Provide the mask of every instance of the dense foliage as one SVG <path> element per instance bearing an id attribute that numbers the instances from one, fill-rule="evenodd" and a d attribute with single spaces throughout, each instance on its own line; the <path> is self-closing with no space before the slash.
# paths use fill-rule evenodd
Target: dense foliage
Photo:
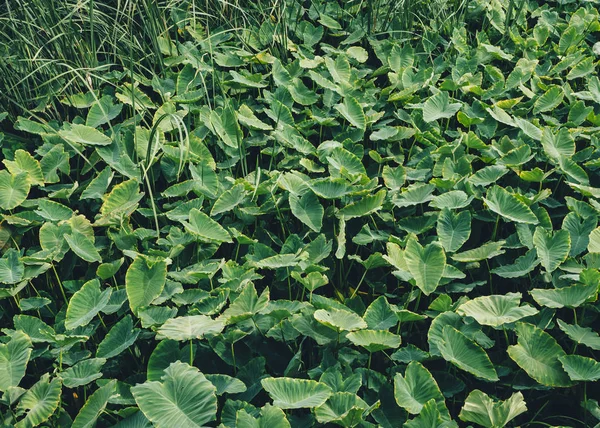
<path id="1" fill-rule="evenodd" d="M 101 80 L 82 79 L 85 89 L 29 108 L 23 103 L 45 99 L 36 94 L 6 105 L 0 137 L 3 168 L 0 172 L 0 299 L 3 330 L 0 339 L 0 412 L 4 426 L 233 427 L 306 427 L 332 424 L 346 427 L 593 426 L 599 422 L 600 330 L 598 295 L 600 280 L 600 81 L 597 76 L 600 24 L 594 2 L 475 0 L 462 5 L 447 2 L 433 20 L 405 33 L 390 6 L 375 14 L 377 2 L 289 1 L 280 15 L 233 29 L 210 26 L 192 2 L 163 8 L 167 29 L 154 39 L 162 63 L 151 72 L 122 64 L 103 64 Z"/>

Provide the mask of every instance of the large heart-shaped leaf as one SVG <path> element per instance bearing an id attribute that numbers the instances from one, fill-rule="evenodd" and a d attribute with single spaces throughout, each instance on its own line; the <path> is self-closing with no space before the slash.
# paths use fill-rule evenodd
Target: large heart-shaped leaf
<path id="1" fill-rule="evenodd" d="M 424 247 L 419 244 L 415 239 L 409 239 L 406 245 L 406 249 L 404 255 L 408 269 L 414 278 L 418 287 L 422 290 L 425 295 L 431 294 L 437 287 L 443 275 L 446 264 L 446 256 L 443 249 L 439 244 L 433 243 L 429 244 Z"/>
<path id="2" fill-rule="evenodd" d="M 552 336 L 532 324 L 521 322 L 516 323 L 516 330 L 518 338 L 517 344 L 509 346 L 507 350 L 510 357 L 531 377 L 542 385 L 558 387 L 565 387 L 571 384 L 569 378 L 563 369 L 561 364 L 559 358 L 566 355 L 564 351 Z"/>
<path id="3" fill-rule="evenodd" d="M 150 421 L 157 427 L 169 428 L 174 427 L 202 427 L 216 418 L 217 406 L 216 388 L 198 369 L 182 362 L 173 362 L 165 371 L 160 381 L 149 381 L 132 387 L 131 391 L 139 408 Z"/>
<path id="4" fill-rule="evenodd" d="M 331 388 L 327 385 L 323 383 L 311 380 L 299 379 L 287 377 L 275 378 L 264 378 L 260 381 L 263 387 L 274 401 L 274 405 L 283 409 L 311 408 L 320 406 L 325 403 L 332 394 Z"/>

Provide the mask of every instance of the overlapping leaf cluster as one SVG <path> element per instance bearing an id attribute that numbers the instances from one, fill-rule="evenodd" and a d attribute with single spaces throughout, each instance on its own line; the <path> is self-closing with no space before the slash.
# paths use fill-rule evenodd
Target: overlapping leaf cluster
<path id="1" fill-rule="evenodd" d="M 366 36 L 363 27 L 345 19 L 337 2 L 313 3 L 309 9 L 290 1 L 289 14 L 297 18 L 283 41 L 274 21 L 242 32 L 243 45 L 228 32 L 210 32 L 180 8 L 175 10 L 179 39 L 160 38 L 167 71 L 151 80 L 117 70 L 106 76 L 107 86 L 63 101 L 80 113 L 71 123 L 21 118 L 13 125 L 25 138 L 6 135 L 3 144 L 4 168 L 0 173 L 0 277 L 4 327 L 0 355 L 0 383 L 4 425 L 33 426 L 49 421 L 58 426 L 184 426 L 261 427 L 314 426 L 453 427 L 462 421 L 488 427 L 527 422 L 596 424 L 600 409 L 592 394 L 600 377 L 597 294 L 600 282 L 599 176 L 600 82 L 597 76 L 600 24 L 592 4 L 526 2 L 476 1 L 470 3 L 465 25 L 446 38 L 430 29 L 413 38 Z M 284 47 L 285 56 L 272 55 L 272 46 Z M 564 415 L 564 400 L 574 403 Z"/>

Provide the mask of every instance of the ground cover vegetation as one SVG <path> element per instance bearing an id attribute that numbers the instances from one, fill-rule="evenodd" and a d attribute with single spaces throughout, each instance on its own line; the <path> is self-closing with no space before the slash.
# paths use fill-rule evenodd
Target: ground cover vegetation
<path id="1" fill-rule="evenodd" d="M 600 420 L 599 389 L 600 179 L 600 81 L 597 74 L 600 52 L 598 10 L 594 1 L 475 0 L 471 1 L 174 1 L 166 2 L 11 0 L 0 5 L 0 138 L 2 165 L 0 172 L 0 416 L 5 427 L 310 427 L 596 426 Z"/>

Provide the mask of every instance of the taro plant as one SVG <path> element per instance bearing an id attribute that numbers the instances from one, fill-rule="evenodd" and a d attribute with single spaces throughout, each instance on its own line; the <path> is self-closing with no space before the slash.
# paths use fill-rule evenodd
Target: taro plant
<path id="1" fill-rule="evenodd" d="M 411 37 L 366 28 L 359 15 L 385 2 L 290 2 L 285 9 L 286 22 L 274 9 L 260 9 L 267 20 L 249 24 L 238 32 L 209 27 L 193 2 L 168 8 L 174 20 L 170 39 L 159 38 L 160 62 L 151 78 L 130 68 L 104 76 L 102 85 L 71 95 L 72 117 L 30 111 L 13 121 L 4 114 L 0 182 L 0 292 L 3 326 L 0 338 L 0 412 L 4 426 L 226 427 L 265 426 L 421 427 L 594 426 L 600 422 L 596 381 L 600 379 L 598 293 L 600 284 L 599 147 L 598 11 L 590 3 L 472 1 L 458 12 L 452 29 L 422 25 Z"/>

